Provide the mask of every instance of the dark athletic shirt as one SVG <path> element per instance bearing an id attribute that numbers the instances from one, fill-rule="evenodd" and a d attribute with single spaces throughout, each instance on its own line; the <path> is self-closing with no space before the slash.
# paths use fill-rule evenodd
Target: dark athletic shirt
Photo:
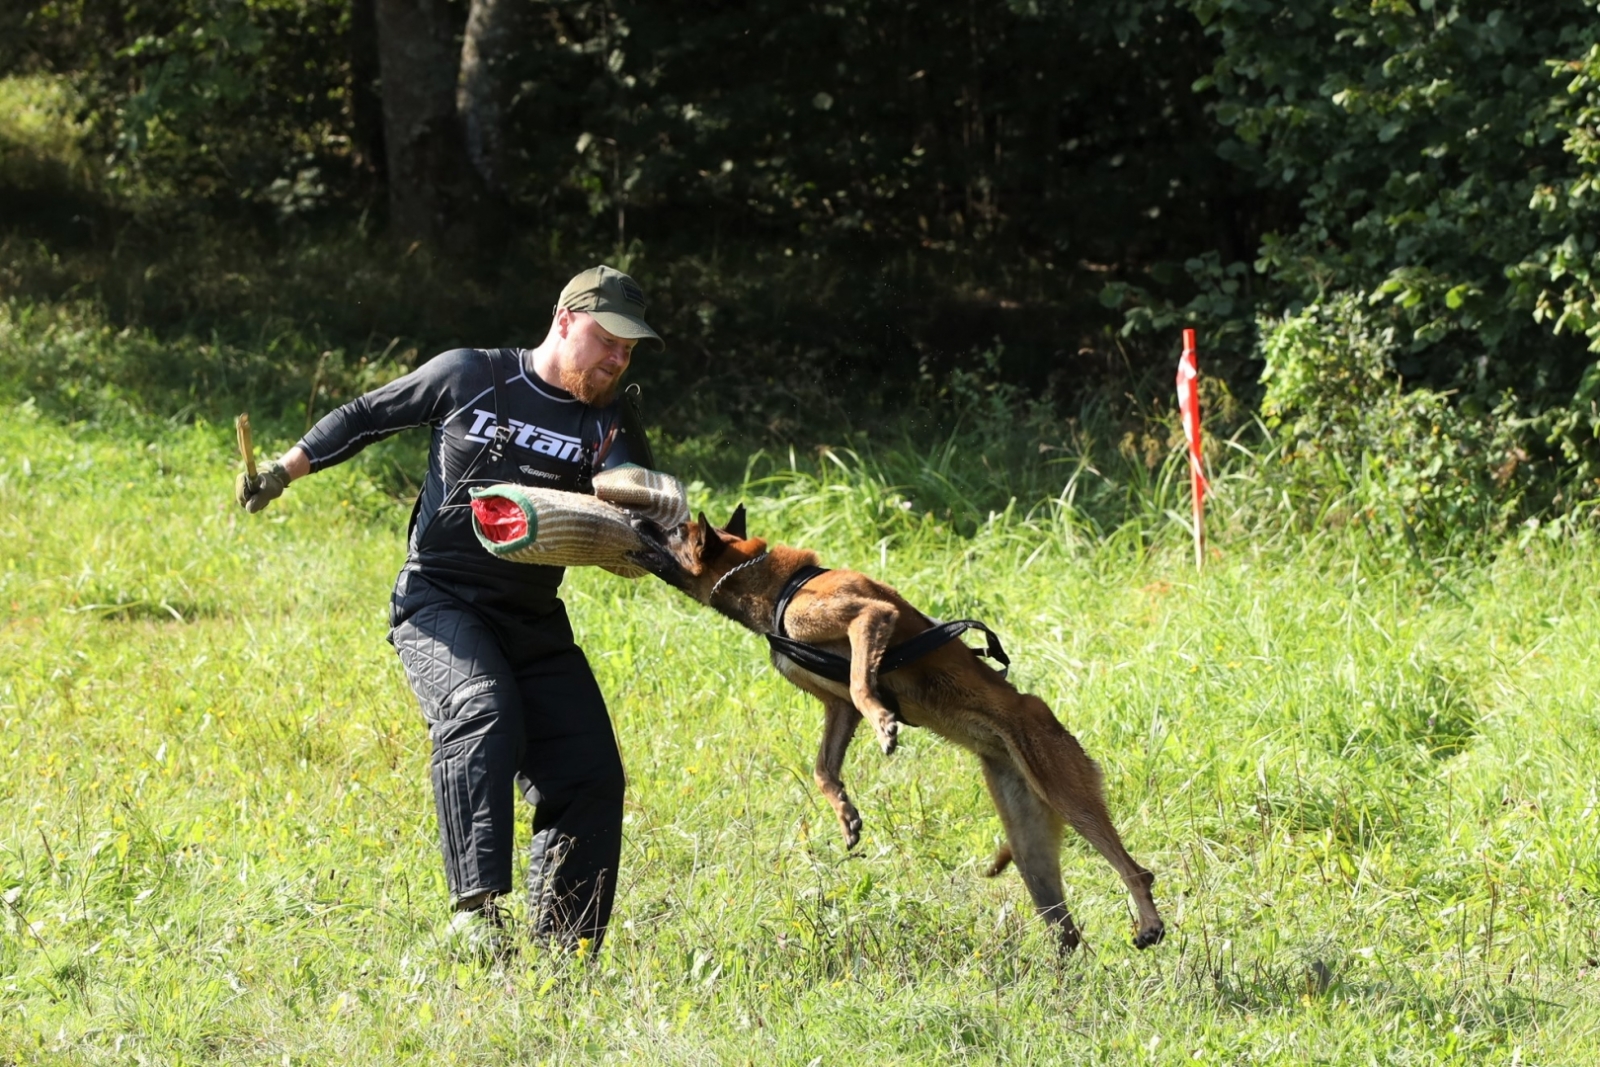
<path id="1" fill-rule="evenodd" d="M 508 482 L 591 493 L 579 476 L 585 449 L 596 454 L 593 472 L 631 462 L 647 464 L 648 448 L 638 427 L 623 417 L 621 401 L 596 409 L 542 380 L 531 371 L 531 353 L 524 349 L 462 349 L 444 352 L 412 372 L 325 415 L 299 442 L 315 472 L 345 460 L 369 444 L 409 427 L 432 426 L 428 471 L 418 501 L 405 571 L 414 571 L 435 584 L 472 600 L 541 611 L 553 607 L 564 569 L 505 561 L 492 556 L 479 543 L 471 526 L 469 487 Z M 493 437 L 499 424 L 511 428 L 498 465 L 491 458 Z"/>

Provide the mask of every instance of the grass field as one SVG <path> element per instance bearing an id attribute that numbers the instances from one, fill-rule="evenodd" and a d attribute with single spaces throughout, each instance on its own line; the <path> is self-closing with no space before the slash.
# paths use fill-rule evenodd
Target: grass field
<path id="1" fill-rule="evenodd" d="M 1229 497 L 1250 487 L 1221 480 L 1211 563 L 1197 578 L 1181 528 L 1158 522 L 1091 536 L 1062 508 L 1000 514 L 968 538 L 902 506 L 860 464 L 820 462 L 749 485 L 693 489 L 716 520 L 744 496 L 753 530 L 885 577 L 933 615 L 982 617 L 1004 636 L 1020 687 L 1043 696 L 1104 766 L 1112 810 L 1132 853 L 1155 872 L 1169 940 L 1143 954 L 1128 947 L 1132 908 L 1112 870 L 1074 837 L 1065 852 L 1069 900 L 1090 944 L 1058 962 L 1016 876 L 981 877 L 1001 833 L 971 758 L 916 730 L 891 759 L 858 740 L 845 771 L 867 826 L 850 855 L 809 775 L 822 715 L 768 668 L 761 642 L 656 582 L 571 573 L 565 599 L 611 704 L 630 778 L 624 864 L 612 934 L 592 959 L 527 953 L 505 966 L 454 959 L 436 939 L 448 911 L 434 832 L 425 729 L 385 636 L 387 591 L 400 561 L 407 504 L 381 489 L 416 451 L 399 444 L 302 483 L 260 517 L 231 505 L 231 427 L 143 421 L 67 425 L 17 403 L 0 409 L 0 888 L 0 1063 L 353 1064 L 1592 1064 L 1600 1061 L 1600 595 L 1600 558 L 1592 538 L 1534 536 L 1438 575 L 1365 552 L 1355 535 L 1293 536 L 1229 519 Z"/>

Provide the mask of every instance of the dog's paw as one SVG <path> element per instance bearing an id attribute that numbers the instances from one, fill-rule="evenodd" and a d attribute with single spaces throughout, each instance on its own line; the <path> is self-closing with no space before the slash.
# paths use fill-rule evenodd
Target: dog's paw
<path id="1" fill-rule="evenodd" d="M 1151 947 L 1159 943 L 1164 939 L 1165 933 L 1164 923 L 1158 920 L 1155 924 L 1138 931 L 1133 941 L 1133 945 L 1138 949 L 1143 949 Z"/>
<path id="2" fill-rule="evenodd" d="M 840 815 L 840 823 L 847 850 L 853 850 L 859 842 L 862 825 L 862 818 L 853 809 L 846 813 Z"/>
<path id="3" fill-rule="evenodd" d="M 884 755 L 892 755 L 897 748 L 899 727 L 899 723 L 891 717 L 875 724 L 878 740 Z"/>

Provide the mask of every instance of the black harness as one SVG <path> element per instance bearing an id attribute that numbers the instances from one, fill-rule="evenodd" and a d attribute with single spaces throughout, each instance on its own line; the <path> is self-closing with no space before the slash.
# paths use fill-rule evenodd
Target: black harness
<path id="1" fill-rule="evenodd" d="M 806 583 L 830 569 L 807 565 L 796 571 L 785 584 L 775 604 L 773 632 L 766 635 L 773 652 L 782 654 L 807 671 L 836 682 L 849 684 L 851 664 L 849 658 L 791 638 L 786 633 L 784 618 L 790 600 Z M 971 649 L 1002 664 L 999 673 L 1004 678 L 1011 664 L 997 635 L 984 624 L 975 620 L 955 620 L 937 624 L 904 642 L 886 649 L 877 668 L 880 677 L 922 658 L 969 630 L 978 630 L 987 635 L 986 649 Z M 878 696 L 891 711 L 898 711 L 898 702 L 891 691 L 881 690 Z"/>

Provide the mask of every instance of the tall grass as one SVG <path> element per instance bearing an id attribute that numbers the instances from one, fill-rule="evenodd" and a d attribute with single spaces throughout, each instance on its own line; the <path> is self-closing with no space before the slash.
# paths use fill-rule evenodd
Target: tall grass
<path id="1" fill-rule="evenodd" d="M 1197 576 L 1177 510 L 1181 467 L 1107 469 L 1047 453 L 996 493 L 971 464 L 884 446 L 758 458 L 745 478 L 702 480 L 692 492 L 715 520 L 743 499 L 753 532 L 883 576 L 934 615 L 983 617 L 1004 636 L 1020 687 L 1041 694 L 1103 764 L 1112 811 L 1132 852 L 1154 870 L 1170 939 L 1144 954 L 1129 948 L 1130 908 L 1115 874 L 1076 838 L 1065 849 L 1068 897 L 1090 945 L 1060 962 L 1015 879 L 980 877 L 1001 832 L 970 757 L 916 730 L 889 760 L 860 744 L 844 769 L 866 821 L 862 844 L 849 854 L 810 778 L 820 714 L 766 666 L 761 642 L 657 583 L 573 571 L 564 593 L 613 711 L 630 778 L 624 863 L 614 930 L 597 956 L 526 953 L 501 966 L 454 958 L 435 934 L 447 915 L 428 787 L 426 733 L 384 635 L 386 593 L 400 559 L 407 503 L 390 492 L 414 454 L 400 443 L 297 485 L 265 514 L 248 518 L 230 504 L 230 430 L 218 420 L 154 418 L 134 407 L 97 421 L 13 398 L 0 412 L 0 723 L 10 751 L 0 777 L 0 1062 L 33 1063 L 1413 1063 L 1590 1064 L 1600 1049 L 1600 802 L 1592 636 L 1600 626 L 1595 544 L 1580 533 L 1531 537 L 1445 568 L 1378 553 L 1355 527 L 1304 530 L 1245 454 L 1219 468 L 1211 557 Z M 1095 493 L 1138 503 L 1094 510 Z"/>

